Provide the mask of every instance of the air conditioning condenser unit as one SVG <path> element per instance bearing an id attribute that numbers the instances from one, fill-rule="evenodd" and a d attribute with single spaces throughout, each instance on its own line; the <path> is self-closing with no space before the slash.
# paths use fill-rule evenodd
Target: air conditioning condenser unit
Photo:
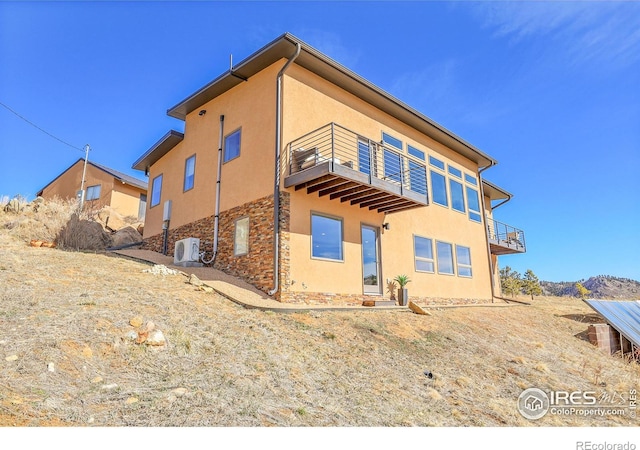
<path id="1" fill-rule="evenodd" d="M 191 237 L 179 240 L 175 243 L 174 256 L 174 265 L 185 267 L 201 267 L 203 264 L 199 262 L 200 252 L 200 239 Z"/>

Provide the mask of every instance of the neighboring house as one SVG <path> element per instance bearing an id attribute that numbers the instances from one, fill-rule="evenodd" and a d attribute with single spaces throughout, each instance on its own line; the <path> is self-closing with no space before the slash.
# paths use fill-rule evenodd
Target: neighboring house
<path id="1" fill-rule="evenodd" d="M 143 222 L 146 209 L 147 183 L 138 179 L 89 160 L 87 164 L 84 184 L 85 192 L 85 207 L 99 209 L 105 206 L 110 206 L 122 216 L 134 216 Z M 85 159 L 81 158 L 73 164 L 38 192 L 37 195 L 46 198 L 58 197 L 64 199 L 78 198 L 81 187 Z"/>
<path id="2" fill-rule="evenodd" d="M 197 237 L 208 261 L 217 245 L 215 267 L 246 280 L 284 302 L 356 303 L 388 297 L 387 283 L 401 273 L 410 276 L 409 295 L 413 301 L 484 302 L 499 294 L 498 254 L 525 252 L 523 232 L 493 220 L 492 202 L 511 200 L 510 193 L 481 179 L 481 173 L 497 162 L 449 131 L 288 33 L 273 41 L 172 108 L 168 115 L 185 121 L 185 132 L 170 131 L 132 165 L 149 176 L 150 189 L 144 236 L 147 248 L 162 251 L 164 239 L 171 254 L 177 239 Z M 171 217 L 163 233 L 163 210 L 166 201 L 171 201 Z"/>

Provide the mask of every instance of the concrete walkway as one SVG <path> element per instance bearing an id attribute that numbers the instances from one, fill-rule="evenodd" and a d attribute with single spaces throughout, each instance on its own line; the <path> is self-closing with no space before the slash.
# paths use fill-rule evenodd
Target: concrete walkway
<path id="1" fill-rule="evenodd" d="M 188 275 L 193 274 L 201 280 L 203 284 L 212 288 L 219 294 L 245 308 L 267 310 L 278 312 L 300 312 L 314 310 L 337 310 L 341 311 L 352 310 L 386 310 L 409 311 L 407 306 L 378 306 L 374 307 L 313 304 L 298 304 L 282 303 L 274 299 L 250 284 L 211 267 L 183 267 L 173 265 L 173 258 L 150 250 L 132 249 L 123 249 L 110 252 L 121 256 L 154 264 L 160 264 Z"/>
<path id="2" fill-rule="evenodd" d="M 214 291 L 233 302 L 249 309 L 256 309 L 287 313 L 311 311 L 349 311 L 378 310 L 405 312 L 411 312 L 407 306 L 377 306 L 373 307 L 341 305 L 307 304 L 298 304 L 282 303 L 274 299 L 250 284 L 211 267 L 183 267 L 173 265 L 173 258 L 153 251 L 132 248 L 112 251 L 116 255 L 154 264 L 160 264 L 188 275 L 193 274 L 199 278 L 205 286 L 211 287 Z M 423 309 L 431 309 L 469 307 L 495 307 L 518 306 L 518 304 L 501 302 L 493 303 L 461 305 L 421 305 Z"/>

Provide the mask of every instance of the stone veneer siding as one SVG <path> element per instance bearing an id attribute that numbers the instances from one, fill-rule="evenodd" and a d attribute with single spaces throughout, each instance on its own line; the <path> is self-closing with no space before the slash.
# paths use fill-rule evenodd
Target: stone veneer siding
<path id="1" fill-rule="evenodd" d="M 224 272 L 242 279 L 267 292 L 273 288 L 273 213 L 274 207 L 273 196 L 268 196 L 219 213 L 218 253 L 214 267 Z M 214 215 L 199 220 L 168 231 L 168 255 L 173 256 L 176 241 L 189 237 L 199 238 L 201 242 L 201 251 L 205 251 L 205 260 L 212 257 L 213 245 Z M 246 255 L 234 256 L 234 244 L 235 224 L 236 220 L 245 217 L 249 217 L 249 250 Z M 281 229 L 286 230 L 288 237 L 289 221 L 289 194 L 284 192 L 281 196 Z M 161 233 L 145 239 L 143 248 L 162 253 L 163 234 Z M 288 242 L 281 243 L 280 247 L 288 248 Z M 286 283 L 288 274 L 282 277 Z M 282 257 L 288 259 L 288 253 Z"/>

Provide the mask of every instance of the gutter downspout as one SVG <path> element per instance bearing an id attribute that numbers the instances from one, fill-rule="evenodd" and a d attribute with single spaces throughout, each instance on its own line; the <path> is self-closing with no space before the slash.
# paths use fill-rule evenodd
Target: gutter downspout
<path id="1" fill-rule="evenodd" d="M 220 206 L 220 191 L 221 179 L 222 159 L 224 127 L 224 115 L 220 115 L 219 140 L 217 172 L 216 182 L 215 201 L 214 224 L 214 232 L 213 253 L 210 260 L 205 260 L 202 258 L 203 263 L 208 264 L 215 263 L 218 251 L 219 218 Z"/>
<path id="2" fill-rule="evenodd" d="M 505 204 L 511 200 L 514 197 L 510 196 L 508 198 L 498 204 L 494 206 L 492 206 L 492 211 L 494 211 L 499 207 Z"/>
<path id="3" fill-rule="evenodd" d="M 485 237 L 487 249 L 487 254 L 490 272 L 491 291 L 492 297 L 491 302 L 493 303 L 496 297 L 495 290 L 494 268 L 492 262 L 491 250 L 489 240 L 489 235 L 486 214 L 486 209 L 485 198 L 482 180 L 482 172 L 483 172 L 497 164 L 492 159 L 490 165 L 484 167 L 478 171 L 480 190 L 482 206 L 482 216 L 484 227 Z"/>
<path id="4" fill-rule="evenodd" d="M 282 78 L 286 70 L 295 60 L 299 55 L 301 51 L 301 47 L 300 43 L 296 43 L 296 48 L 295 52 L 277 74 L 276 85 L 276 133 L 275 166 L 274 199 L 274 268 L 274 288 L 267 293 L 272 297 L 279 289 L 279 223 L 280 215 L 279 211 L 280 205 L 279 195 L 280 189 L 280 164 L 282 139 L 281 135 L 282 121 L 281 117 L 282 109 Z"/>

